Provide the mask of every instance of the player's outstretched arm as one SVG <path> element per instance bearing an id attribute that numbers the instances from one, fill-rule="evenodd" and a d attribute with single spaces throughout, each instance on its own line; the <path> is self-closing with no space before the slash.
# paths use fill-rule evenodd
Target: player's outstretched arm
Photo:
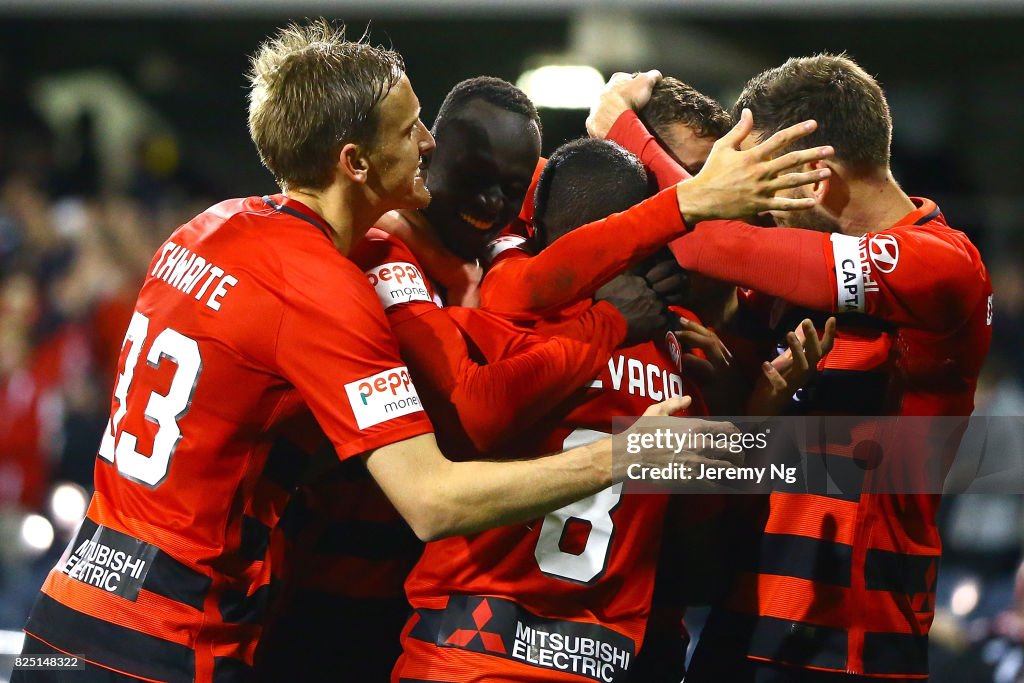
<path id="1" fill-rule="evenodd" d="M 612 438 L 606 438 L 562 453 L 527 460 L 451 462 L 440 453 L 432 435 L 423 435 L 376 449 L 367 455 L 367 468 L 419 538 L 428 541 L 450 536 L 472 534 L 491 528 L 536 519 L 554 510 L 598 492 L 615 482 L 626 479 L 632 463 L 660 468 L 670 463 L 683 463 L 689 467 L 731 468 L 742 462 L 743 454 L 715 448 L 716 438 L 709 439 L 697 450 L 681 450 L 668 445 L 648 448 L 633 457 L 620 452 L 612 458 Z M 676 418 L 679 431 L 700 431 L 712 434 L 735 434 L 738 428 L 728 423 L 714 423 L 694 418 Z M 670 399 L 646 409 L 644 416 L 662 419 L 685 408 L 691 403 L 689 397 Z M 641 419 L 628 430 L 631 434 L 652 434 L 665 428 L 665 421 Z M 710 489 L 705 482 L 695 481 L 686 485 L 706 493 Z"/>
<path id="2" fill-rule="evenodd" d="M 464 535 L 499 526 L 535 519 L 572 502 L 597 493 L 625 476 L 625 463 L 612 461 L 612 439 L 606 438 L 562 453 L 526 460 L 452 462 L 441 453 L 432 434 L 425 434 L 379 448 L 367 455 L 367 468 L 419 538 L 428 541 L 454 535 Z M 645 415 L 667 416 L 689 405 L 689 397 L 671 399 L 651 407 Z"/>
<path id="3" fill-rule="evenodd" d="M 500 262 L 484 279 L 484 307 L 510 317 L 536 316 L 591 296 L 596 289 L 675 238 L 700 221 L 750 216 L 769 210 L 790 210 L 813 207 L 815 200 L 775 197 L 777 191 L 820 181 L 830 174 L 828 167 L 804 173 L 779 174 L 794 165 L 831 157 L 835 151 L 828 146 L 779 154 L 786 146 L 816 130 L 816 123 L 810 120 L 785 129 L 747 150 L 739 149 L 753 129 L 750 111 L 745 111 L 739 123 L 716 143 L 701 173 L 626 211 L 584 226 L 557 240 L 537 256 Z M 503 292 L 502 297 L 488 297 L 487 289 Z"/>

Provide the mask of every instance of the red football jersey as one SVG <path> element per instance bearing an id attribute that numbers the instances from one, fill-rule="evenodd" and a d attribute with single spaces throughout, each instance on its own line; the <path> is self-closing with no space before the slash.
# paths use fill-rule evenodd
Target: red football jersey
<path id="1" fill-rule="evenodd" d="M 620 484 L 527 524 L 504 527 L 475 535 L 430 543 L 406 583 L 407 596 L 416 611 L 403 633 L 403 653 L 392 680 L 458 681 L 623 681 L 642 640 L 649 610 L 667 495 L 627 493 Z M 652 342 L 614 352 L 597 378 L 551 412 L 541 424 L 518 435 L 513 452 L 521 455 L 538 454 L 577 446 L 611 433 L 613 416 L 639 415 L 649 406 L 668 397 L 692 394 L 696 390 L 680 376 L 676 364 Z"/>
<path id="2" fill-rule="evenodd" d="M 278 196 L 230 200 L 212 207 L 174 232 L 152 261 L 123 344 L 109 422 L 94 470 L 96 491 L 80 532 L 48 577 L 25 630 L 57 648 L 109 668 L 149 680 L 188 681 L 233 680 L 249 667 L 269 594 L 269 536 L 291 492 L 284 483 L 297 463 L 322 437 L 317 421 L 342 460 L 431 430 L 377 300 L 363 273 L 335 249 L 323 220 L 299 202 Z"/>
<path id="3" fill-rule="evenodd" d="M 832 352 L 819 365 L 819 376 L 797 396 L 795 408 L 812 414 L 962 416 L 971 414 L 977 378 L 991 340 L 992 286 L 979 253 L 964 234 L 949 227 L 933 201 L 914 198 L 916 208 L 894 226 L 857 237 L 781 228 L 767 230 L 728 222 L 703 224 L 673 245 L 680 263 L 713 277 L 724 277 L 808 308 L 838 313 L 837 337 Z M 700 649 L 735 640 L 742 629 L 757 628 L 759 635 L 744 655 L 798 666 L 879 676 L 927 677 L 927 635 L 933 618 L 935 577 L 942 544 L 935 524 L 939 495 L 859 495 L 852 499 L 778 490 L 771 495 L 769 517 L 760 539 L 762 562 L 744 565 L 728 602 L 729 610 L 710 622 Z M 778 645 L 795 632 L 815 633 L 815 646 L 781 655 Z M 798 557 L 838 556 L 837 571 L 799 566 Z M 827 444 L 827 457 L 838 466 L 852 454 L 841 444 Z M 786 304 L 778 303 L 772 320 L 786 330 Z"/>

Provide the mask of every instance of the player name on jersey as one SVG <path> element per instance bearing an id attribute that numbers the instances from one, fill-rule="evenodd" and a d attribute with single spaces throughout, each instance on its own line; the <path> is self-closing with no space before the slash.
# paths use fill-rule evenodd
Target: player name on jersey
<path id="1" fill-rule="evenodd" d="M 191 295 L 195 292 L 194 297 L 198 302 L 210 291 L 205 304 L 214 311 L 219 311 L 224 297 L 229 289 L 238 283 L 238 279 L 204 258 L 169 240 L 163 247 L 150 275 L 161 280 L 187 294 Z"/>
<path id="2" fill-rule="evenodd" d="M 626 390 L 629 394 L 657 401 L 684 396 L 683 381 L 680 375 L 668 371 L 655 363 L 646 363 L 622 354 L 618 354 L 609 359 L 608 366 L 612 390 L 619 391 Z M 593 388 L 605 388 L 600 384 L 596 384 Z"/>

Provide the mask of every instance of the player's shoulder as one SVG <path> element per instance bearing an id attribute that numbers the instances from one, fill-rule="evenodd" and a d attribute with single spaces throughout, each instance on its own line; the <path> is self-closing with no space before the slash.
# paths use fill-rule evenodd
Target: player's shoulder
<path id="1" fill-rule="evenodd" d="M 880 258 L 887 263 L 891 260 L 893 268 L 899 260 L 901 251 L 914 250 L 922 266 L 936 269 L 948 275 L 953 275 L 958 271 L 983 273 L 984 267 L 980 252 L 965 232 L 950 226 L 940 208 L 930 199 L 912 197 L 916 208 L 898 224 L 886 230 L 870 233 L 861 238 L 861 247 L 867 251 L 867 255 L 875 262 Z"/>
<path id="2" fill-rule="evenodd" d="M 411 264 L 422 270 L 418 261 L 410 248 L 398 237 L 382 229 L 379 225 L 370 229 L 362 240 L 357 243 L 353 248 L 350 255 L 351 260 L 364 271 L 391 262 L 401 262 Z"/>

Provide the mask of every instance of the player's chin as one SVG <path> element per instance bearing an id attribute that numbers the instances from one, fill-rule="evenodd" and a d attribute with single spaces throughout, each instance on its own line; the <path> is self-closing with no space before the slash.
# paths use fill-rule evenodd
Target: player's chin
<path id="1" fill-rule="evenodd" d="M 406 195 L 402 208 L 415 209 L 419 209 L 427 207 L 431 201 L 431 194 L 424 184 L 417 181 Z"/>

